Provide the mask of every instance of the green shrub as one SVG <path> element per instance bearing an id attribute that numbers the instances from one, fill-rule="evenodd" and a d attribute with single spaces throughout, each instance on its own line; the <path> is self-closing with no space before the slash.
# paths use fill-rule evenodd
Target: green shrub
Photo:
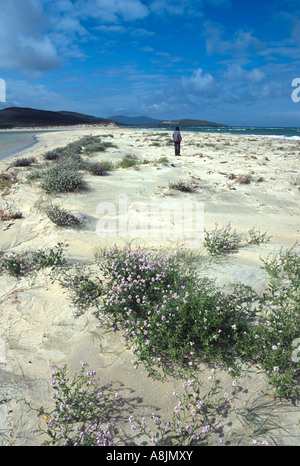
<path id="1" fill-rule="evenodd" d="M 54 269 L 63 265 L 65 259 L 63 256 L 64 243 L 58 243 L 58 245 L 53 248 L 34 251 L 25 252 L 21 254 L 13 253 L 8 253 L 1 257 L 0 262 L 0 271 L 14 277 L 19 277 L 23 276 L 30 271 L 38 270 L 39 268 L 50 267 Z"/>
<path id="2" fill-rule="evenodd" d="M 135 167 L 139 162 L 137 157 L 133 155 L 128 154 L 123 157 L 122 160 L 117 163 L 117 167 L 122 168 L 126 168 Z"/>
<path id="3" fill-rule="evenodd" d="M 138 360 L 142 361 L 150 372 L 154 373 L 151 367 L 159 361 L 164 361 L 164 370 L 169 363 L 186 368 L 191 367 L 196 359 L 212 363 L 217 360 L 233 368 L 236 358 L 243 356 L 249 330 L 249 318 L 251 311 L 247 303 L 248 297 L 243 293 L 226 296 L 208 278 L 196 282 L 193 275 L 185 274 L 175 257 L 166 258 L 160 255 L 154 255 L 140 249 L 133 251 L 115 249 L 105 255 L 105 261 L 101 266 L 101 270 L 109 280 L 106 285 L 103 303 L 94 314 L 102 321 L 109 319 L 109 325 L 115 329 L 120 327 L 125 329 L 127 336 L 133 341 Z"/>
<path id="4" fill-rule="evenodd" d="M 19 158 L 14 161 L 12 165 L 14 167 L 25 167 L 30 166 L 36 161 L 34 157 L 29 157 L 31 158 Z"/>
<path id="5" fill-rule="evenodd" d="M 118 397 L 118 394 L 113 395 L 110 383 L 104 386 L 100 386 L 98 378 L 96 376 L 96 372 L 88 369 L 87 363 L 81 361 L 81 370 L 77 371 L 70 382 L 67 372 L 67 366 L 63 365 L 62 367 L 51 366 L 52 371 L 51 378 L 53 391 L 52 402 L 54 402 L 54 409 L 49 412 L 42 408 L 37 409 L 39 417 L 42 417 L 46 423 L 46 428 L 35 429 L 35 433 L 46 434 L 49 438 L 43 442 L 41 446 L 109 446 L 114 444 L 113 436 L 115 433 L 114 424 L 108 421 L 106 414 Z M 34 409 L 30 403 L 25 400 L 26 405 L 31 409 Z"/>
<path id="6" fill-rule="evenodd" d="M 57 204 L 48 204 L 44 209 L 45 212 L 49 219 L 58 226 L 62 227 L 73 228 L 78 228 L 83 226 L 84 221 L 68 211 Z"/>
<path id="7" fill-rule="evenodd" d="M 67 164 L 57 162 L 53 167 L 49 168 L 44 172 L 42 177 L 41 188 L 50 194 L 53 193 L 73 192 L 82 189 L 86 187 L 82 174 L 78 172 L 78 170 L 75 165 L 71 163 Z"/>
<path id="8" fill-rule="evenodd" d="M 12 252 L 4 255 L 0 260 L 0 269 L 2 273 L 7 273 L 7 274 L 15 277 L 19 277 L 25 274 L 28 270 L 28 264 L 26 260 L 26 257 L 24 257 L 24 254 L 19 254 Z"/>
<path id="9" fill-rule="evenodd" d="M 193 192 L 193 189 L 190 183 L 184 180 L 177 180 L 179 181 L 169 183 L 169 187 L 172 189 L 178 190 L 184 192 Z"/>
<path id="10" fill-rule="evenodd" d="M 238 234 L 235 229 L 233 230 L 230 222 L 225 226 L 218 228 L 217 222 L 215 225 L 215 229 L 211 231 L 204 230 L 205 234 L 204 241 L 204 247 L 208 250 L 211 255 L 217 255 L 230 252 L 238 249 L 244 239 L 244 234 Z"/>

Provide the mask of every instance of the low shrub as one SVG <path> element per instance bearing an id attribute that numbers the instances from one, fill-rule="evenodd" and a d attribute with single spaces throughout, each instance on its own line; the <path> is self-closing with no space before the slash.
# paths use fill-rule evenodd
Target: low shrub
<path id="1" fill-rule="evenodd" d="M 244 239 L 244 235 L 237 233 L 236 229 L 233 230 L 230 221 L 228 224 L 218 229 L 218 225 L 216 222 L 214 230 L 208 231 L 204 229 L 205 236 L 204 237 L 204 246 L 208 251 L 211 255 L 217 255 L 230 252 L 238 249 L 242 243 Z"/>
<path id="2" fill-rule="evenodd" d="M 47 169 L 43 174 L 41 184 L 41 188 L 47 193 L 51 194 L 67 192 L 73 192 L 85 188 L 86 186 L 83 176 L 78 170 L 74 163 L 57 163 L 52 167 Z"/>
<path id="3" fill-rule="evenodd" d="M 92 174 L 94 175 L 101 176 L 105 175 L 107 173 L 104 166 L 101 162 L 92 162 L 86 165 L 86 170 Z"/>
<path id="4" fill-rule="evenodd" d="M 177 180 L 179 181 L 169 183 L 169 187 L 172 189 L 178 190 L 184 192 L 193 192 L 193 188 L 189 182 L 185 180 Z"/>
<path id="5" fill-rule="evenodd" d="M 38 270 L 45 267 L 51 267 L 52 270 L 63 265 L 65 260 L 63 255 L 64 249 L 67 245 L 63 243 L 58 243 L 55 247 L 48 249 L 50 250 L 44 249 L 35 251 L 31 251 L 18 254 L 13 252 L 5 254 L 0 258 L 0 272 L 16 277 L 20 277 L 31 271 Z"/>
<path id="6" fill-rule="evenodd" d="M 62 287 L 68 289 L 68 295 L 70 302 L 70 307 L 72 307 L 74 315 L 79 316 L 92 306 L 97 306 L 99 303 L 99 299 L 103 292 L 103 288 L 101 279 L 91 276 L 90 269 L 87 267 L 76 264 L 70 269 L 60 270 L 58 275 L 56 275 L 56 279 L 58 280 Z"/>
<path id="7" fill-rule="evenodd" d="M 260 245 L 260 244 L 269 242 L 271 238 L 271 236 L 268 236 L 267 233 L 261 233 L 260 231 L 256 231 L 255 228 L 252 228 L 252 229 L 248 231 L 248 244 L 253 244 Z"/>
<path id="8" fill-rule="evenodd" d="M 16 177 L 13 175 L 5 172 L 1 172 L 0 175 L 0 191 L 8 192 L 9 190 L 13 185 L 16 181 Z"/>
<path id="9" fill-rule="evenodd" d="M 42 268 L 51 267 L 53 270 L 58 267 L 62 267 L 65 262 L 64 252 L 64 248 L 68 246 L 64 243 L 59 242 L 56 246 L 47 250 L 41 249 L 27 253 L 26 257 L 27 261 L 30 265 L 30 269 L 31 268 L 38 270 Z"/>
<path id="10" fill-rule="evenodd" d="M 42 428 L 36 429 L 34 433 L 40 435 L 44 434 L 48 437 L 41 446 L 109 446 L 114 444 L 114 433 L 115 435 L 114 423 L 108 420 L 108 414 L 111 414 L 110 409 L 119 397 L 118 393 L 114 394 L 110 383 L 100 387 L 99 380 L 96 376 L 96 372 L 88 369 L 87 364 L 82 360 L 80 370 L 76 372 L 71 381 L 69 381 L 66 364 L 60 367 L 52 366 L 51 382 L 53 389 L 52 401 L 55 407 L 49 412 L 42 408 L 37 409 L 39 417 L 46 421 L 46 429 Z M 25 400 L 26 404 L 30 410 L 34 409 L 30 403 Z"/>
<path id="11" fill-rule="evenodd" d="M 120 393 L 113 390 L 111 382 L 101 387 L 95 371 L 90 369 L 85 361 L 81 361 L 81 367 L 70 380 L 67 366 L 51 366 L 51 382 L 53 389 L 53 395 L 51 399 L 51 410 L 47 410 L 43 407 L 34 407 L 32 401 L 22 400 L 29 410 L 36 412 L 39 423 L 32 433 L 45 436 L 41 446 L 116 446 L 128 441 L 118 408 L 124 409 L 124 402 Z M 183 394 L 174 391 L 172 395 L 175 405 L 168 420 L 164 420 L 158 415 L 154 413 L 148 418 L 129 415 L 128 420 L 133 437 L 129 445 L 139 445 L 135 443 L 137 436 L 142 439 L 142 445 L 169 446 L 179 446 L 196 445 L 203 446 L 211 444 L 211 438 L 216 437 L 215 442 L 222 445 L 223 440 L 219 433 L 215 415 L 222 410 L 228 412 L 230 405 L 226 396 L 220 397 L 215 396 L 218 389 L 218 381 L 212 376 L 211 390 L 203 395 L 198 380 L 186 380 L 182 381 Z M 153 460 L 162 459 L 161 451 L 153 450 L 150 455 Z M 111 420 L 112 414 L 116 420 Z M 178 457 L 174 451 L 174 458 Z"/>
<path id="12" fill-rule="evenodd" d="M 84 221 L 68 211 L 57 204 L 50 204 L 43 208 L 45 212 L 49 219 L 58 226 L 62 227 L 71 228 L 78 228 L 84 226 Z"/>
<path id="13" fill-rule="evenodd" d="M 13 252 L 9 253 L 8 253 L 1 257 L 0 262 L 0 269 L 2 273 L 5 273 L 11 276 L 18 277 L 23 276 L 28 270 L 28 264 L 26 258 L 23 254 L 19 254 Z"/>
<path id="14" fill-rule="evenodd" d="M 106 260 L 99 266 L 108 280 L 105 285 L 103 302 L 95 314 L 99 320 L 114 329 L 123 328 L 133 344 L 138 360 L 143 362 L 149 371 L 154 374 L 153 365 L 164 361 L 163 367 L 164 371 L 168 363 L 187 368 L 191 367 L 194 361 L 200 359 L 211 363 L 217 359 L 228 366 L 232 367 L 236 358 L 242 355 L 246 342 L 242 341 L 248 333 L 249 318 L 251 311 L 247 304 L 247 298 L 243 293 L 226 296 L 209 279 L 197 280 L 191 273 L 184 274 L 182 266 L 176 260 L 176 256 L 164 257 L 160 255 L 154 255 L 140 249 L 133 251 L 115 248 L 104 256 Z"/>
<path id="15" fill-rule="evenodd" d="M 29 158 L 19 158 L 14 161 L 12 165 L 14 167 L 25 167 L 30 166 L 35 162 L 35 158 L 33 157 Z"/>
<path id="16" fill-rule="evenodd" d="M 123 157 L 122 160 L 117 163 L 117 167 L 122 168 L 128 168 L 137 166 L 139 162 L 137 157 L 133 155 L 128 154 Z"/>

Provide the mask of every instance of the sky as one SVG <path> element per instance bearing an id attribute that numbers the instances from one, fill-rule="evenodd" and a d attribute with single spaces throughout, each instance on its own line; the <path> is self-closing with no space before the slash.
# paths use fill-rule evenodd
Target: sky
<path id="1" fill-rule="evenodd" d="M 57 111 L 67 110 L 105 118 L 116 115 L 145 116 L 160 120 L 170 120 L 186 118 L 205 120 L 236 126 L 300 126 L 300 0 L 59 0 L 0 0 L 0 109 L 15 106 Z"/>

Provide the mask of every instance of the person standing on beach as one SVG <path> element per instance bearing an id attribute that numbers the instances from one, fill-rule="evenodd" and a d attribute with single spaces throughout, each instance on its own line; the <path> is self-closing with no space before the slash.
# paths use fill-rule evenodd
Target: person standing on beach
<path id="1" fill-rule="evenodd" d="M 178 125 L 175 129 L 175 131 L 173 133 L 173 139 L 175 147 L 175 156 L 180 156 L 180 143 L 182 139 Z"/>

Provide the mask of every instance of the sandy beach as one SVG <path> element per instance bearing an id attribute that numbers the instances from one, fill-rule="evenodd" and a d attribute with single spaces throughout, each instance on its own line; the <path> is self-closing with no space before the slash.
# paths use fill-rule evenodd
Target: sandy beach
<path id="1" fill-rule="evenodd" d="M 267 278 L 261 266 L 261 258 L 279 251 L 281 247 L 291 248 L 300 238 L 300 192 L 293 180 L 299 177 L 300 141 L 258 136 L 242 136 L 213 133 L 182 132 L 181 157 L 175 157 L 170 133 L 166 131 L 139 130 L 112 126 L 82 126 L 40 134 L 35 145 L 13 157 L 0 162 L 0 172 L 12 173 L 15 181 L 9 190 L 1 195 L 0 250 L 4 253 L 43 249 L 64 241 L 69 244 L 66 252 L 68 263 L 79 263 L 93 266 L 98 252 L 116 243 L 120 245 L 134 241 L 143 247 L 170 250 L 189 247 L 185 236 L 160 235 L 161 219 L 154 219 L 151 238 L 141 234 L 116 230 L 105 236 L 99 225 L 100 214 L 105 202 L 118 207 L 121 197 L 130 205 L 133 225 L 135 207 L 141 216 L 141 207 L 146 208 L 155 205 L 184 205 L 192 201 L 204 207 L 203 227 L 208 230 L 213 229 L 216 223 L 221 226 L 230 223 L 240 234 L 255 228 L 271 236 L 269 243 L 243 246 L 236 254 L 205 262 L 207 255 L 199 239 L 199 245 L 189 249 L 204 256 L 205 273 L 223 286 L 236 280 L 250 285 L 259 293 L 266 287 Z M 0 444 L 5 446 L 38 445 L 41 440 L 32 434 L 37 425 L 36 415 L 15 401 L 25 397 L 37 405 L 49 406 L 52 392 L 49 366 L 66 364 L 71 371 L 78 370 L 82 359 L 92 368 L 104 383 L 111 381 L 123 400 L 119 418 L 129 439 L 133 438 L 127 420 L 130 415 L 149 416 L 155 411 L 164 419 L 171 416 L 174 403 L 172 392 L 180 389 L 182 382 L 169 376 L 165 381 L 153 381 L 141 366 L 136 369 L 132 362 L 133 356 L 118 332 L 114 333 L 99 329 L 97 339 L 95 335 L 97 320 L 88 312 L 75 319 L 67 302 L 65 290 L 51 280 L 47 269 L 19 278 L 1 274 L 0 301 Z M 10 166 L 16 158 L 33 157 L 41 161 L 44 153 L 77 140 L 86 135 L 99 135 L 103 140 L 112 142 L 114 146 L 92 156 L 94 161 L 109 160 L 115 163 L 128 154 L 136 156 L 141 162 L 137 168 L 117 168 L 105 176 L 83 175 L 89 188 L 85 191 L 48 196 L 34 183 L 26 183 L 26 177 L 32 168 Z M 221 415 L 217 421 L 224 440 L 229 445 L 252 445 L 252 434 L 236 414 L 268 388 L 267 378 L 259 370 L 242 376 L 238 381 L 239 389 L 232 398 L 232 407 L 226 417 Z M 278 445 L 300 445 L 300 411 L 298 407 L 278 403 L 274 411 L 276 427 L 271 435 Z M 75 214 L 83 216 L 88 223 L 84 229 L 57 228 L 39 207 L 49 198 Z M 172 190 L 168 184 L 183 179 L 193 184 L 193 193 Z M 233 392 L 232 381 L 229 375 L 221 372 L 219 376 L 223 392 Z M 205 390 L 210 390 L 210 369 L 203 367 L 202 378 Z M 242 183 L 240 177 L 248 177 L 248 183 Z M 149 226 L 149 221 L 143 216 L 144 225 Z M 217 446 L 218 434 L 213 440 Z M 162 158 L 166 158 L 165 163 L 158 162 Z"/>

